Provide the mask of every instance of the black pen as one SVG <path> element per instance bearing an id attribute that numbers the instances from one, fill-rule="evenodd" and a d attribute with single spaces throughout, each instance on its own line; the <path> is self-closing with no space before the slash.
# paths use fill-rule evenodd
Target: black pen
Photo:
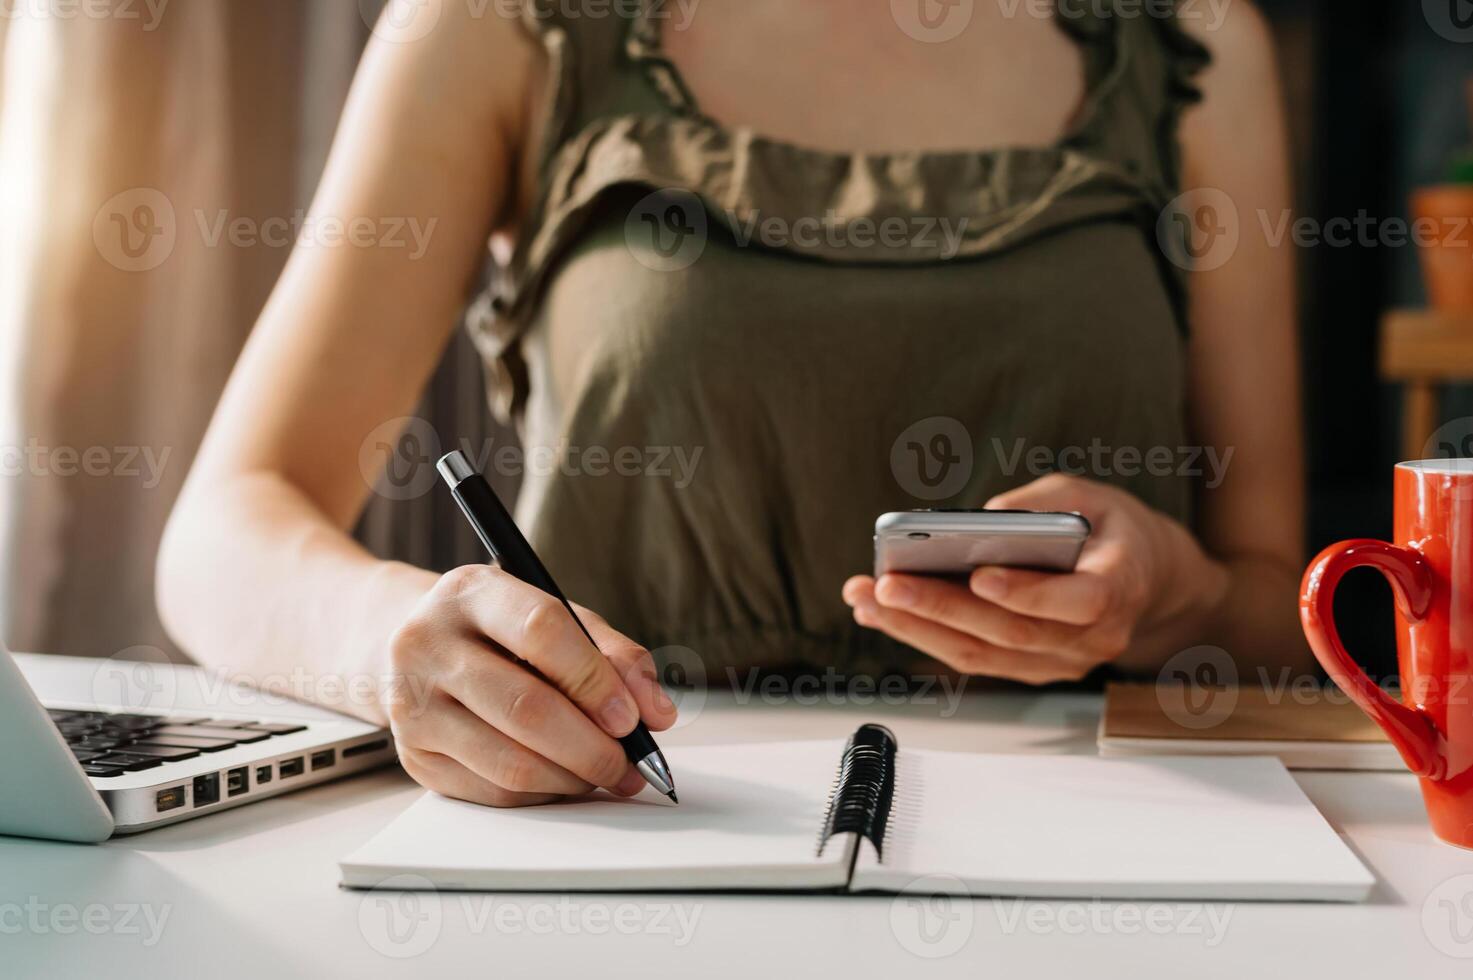
<path id="1" fill-rule="evenodd" d="M 596 650 L 596 643 L 488 483 L 471 466 L 462 452 L 454 451 L 438 460 L 437 469 L 450 488 L 455 500 L 484 546 L 503 571 L 559 600 Z M 633 731 L 619 740 L 629 759 L 649 784 L 678 804 L 673 781 L 665 759 L 643 722 L 639 721 Z"/>

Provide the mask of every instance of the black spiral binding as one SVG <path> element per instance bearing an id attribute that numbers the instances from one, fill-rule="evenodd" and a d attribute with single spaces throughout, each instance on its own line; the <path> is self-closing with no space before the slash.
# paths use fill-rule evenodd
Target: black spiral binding
<path id="1" fill-rule="evenodd" d="M 867 723 L 858 729 L 846 745 L 818 844 L 819 855 L 834 834 L 854 832 L 871 841 L 878 855 L 883 855 L 883 845 L 894 794 L 897 743 L 893 734 L 886 727 Z"/>

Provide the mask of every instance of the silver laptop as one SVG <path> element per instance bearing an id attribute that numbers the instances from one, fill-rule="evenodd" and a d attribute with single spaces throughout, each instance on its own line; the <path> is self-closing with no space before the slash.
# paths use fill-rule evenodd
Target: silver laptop
<path id="1" fill-rule="evenodd" d="M 13 653 L 0 650 L 0 834 L 89 842 L 157 827 L 248 803 L 381 765 L 396 758 L 388 731 L 338 713 L 226 681 L 196 666 Z"/>

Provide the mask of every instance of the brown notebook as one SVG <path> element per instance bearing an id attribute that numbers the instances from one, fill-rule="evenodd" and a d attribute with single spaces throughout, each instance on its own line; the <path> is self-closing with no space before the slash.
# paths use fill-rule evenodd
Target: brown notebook
<path id="1" fill-rule="evenodd" d="M 1301 691 L 1243 687 L 1202 688 L 1193 686 L 1113 683 L 1107 685 L 1098 741 L 1102 756 L 1177 755 L 1274 755 L 1292 769 L 1403 770 L 1403 761 L 1378 727 L 1342 694 L 1332 691 L 1307 699 Z"/>

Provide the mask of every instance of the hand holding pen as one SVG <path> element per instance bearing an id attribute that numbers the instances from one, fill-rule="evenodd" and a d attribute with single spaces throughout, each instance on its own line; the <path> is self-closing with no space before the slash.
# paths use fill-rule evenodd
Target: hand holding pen
<path id="1" fill-rule="evenodd" d="M 601 787 L 624 797 L 639 793 L 647 781 L 620 740 L 668 728 L 675 721 L 675 708 L 660 686 L 649 652 L 579 606 L 576 621 L 559 599 L 498 567 L 474 564 L 447 572 L 425 595 L 392 640 L 391 657 L 400 683 L 388 709 L 404 767 L 421 783 L 442 794 L 492 806 L 536 805 Z"/>

